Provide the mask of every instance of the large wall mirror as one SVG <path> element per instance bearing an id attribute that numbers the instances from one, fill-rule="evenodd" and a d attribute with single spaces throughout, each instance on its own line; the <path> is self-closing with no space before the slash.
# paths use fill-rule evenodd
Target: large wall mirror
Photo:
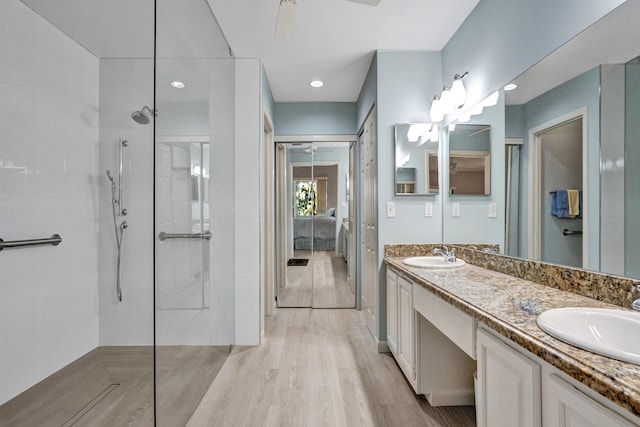
<path id="1" fill-rule="evenodd" d="M 491 125 L 457 124 L 454 129 L 449 131 L 449 191 L 450 195 L 490 195 L 491 187 Z"/>
<path id="2" fill-rule="evenodd" d="M 640 186 L 640 121 L 636 120 L 640 112 L 640 50 L 640 26 L 636 25 L 640 12 L 640 2 L 624 2 L 612 12 L 512 81 L 519 86 L 506 94 L 505 119 L 506 152 L 512 154 L 504 163 L 505 186 L 496 186 L 491 190 L 505 192 L 506 212 L 505 245 L 501 245 L 501 251 L 513 256 L 578 267 L 640 279 L 640 265 L 632 259 L 640 250 L 640 199 L 632 192 Z M 556 215 L 553 211 L 557 190 L 579 190 L 579 213 L 575 215 Z M 519 141 L 523 144 L 511 145 L 510 141 Z M 503 153 L 493 152 L 494 159 Z M 449 240 L 445 229 L 444 241 Z"/>
<path id="3" fill-rule="evenodd" d="M 429 124 L 425 123 L 404 123 L 395 125 L 395 195 L 422 195 L 437 194 L 439 190 L 439 152 L 438 131 Z"/>

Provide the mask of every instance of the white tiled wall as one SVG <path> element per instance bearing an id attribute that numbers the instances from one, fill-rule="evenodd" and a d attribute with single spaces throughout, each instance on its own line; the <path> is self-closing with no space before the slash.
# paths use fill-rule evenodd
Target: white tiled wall
<path id="1" fill-rule="evenodd" d="M 100 345 L 151 345 L 153 341 L 153 130 L 153 124 L 141 125 L 132 120 L 131 113 L 147 105 L 153 108 L 153 59 L 100 59 L 100 141 L 99 160 L 100 260 L 99 270 L 100 284 Z M 122 248 L 122 266 L 121 283 L 123 298 L 122 302 L 117 301 L 116 286 L 116 258 L 117 252 L 111 207 L 111 187 L 104 170 L 110 169 L 117 178 L 118 163 L 117 146 L 120 137 L 130 142 L 124 150 L 124 179 L 123 192 L 124 206 L 128 211 L 127 215 L 118 217 L 117 224 L 127 220 L 128 226 L 124 233 Z"/>
<path id="2" fill-rule="evenodd" d="M 98 202 L 97 197 L 98 87 L 98 60 L 17 0 L 1 0 L 0 5 L 0 77 L 0 217 L 0 239 L 17 240 L 48 237 L 59 232 L 63 240 L 60 245 L 0 251 L 0 404 L 95 347 L 98 342 Z"/>

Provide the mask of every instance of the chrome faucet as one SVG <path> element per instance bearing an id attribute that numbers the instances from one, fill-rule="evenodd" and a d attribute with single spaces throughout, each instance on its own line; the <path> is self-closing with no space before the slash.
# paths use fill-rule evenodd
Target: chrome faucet
<path id="1" fill-rule="evenodd" d="M 453 247 L 450 251 L 447 246 L 443 246 L 442 248 L 435 248 L 431 251 L 433 255 L 437 255 L 439 254 L 443 256 L 445 260 L 445 262 L 450 262 L 455 263 L 456 261 L 456 249 L 454 248 Z"/>
<path id="2" fill-rule="evenodd" d="M 639 311 L 640 311 L 640 298 L 636 298 L 632 303 L 632 309 Z M 640 285 L 637 285 L 636 289 L 639 291 L 640 291 Z"/>

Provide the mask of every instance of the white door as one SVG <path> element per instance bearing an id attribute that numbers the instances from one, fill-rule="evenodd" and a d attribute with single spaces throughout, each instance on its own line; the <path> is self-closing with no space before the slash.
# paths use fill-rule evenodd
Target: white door
<path id="1" fill-rule="evenodd" d="M 378 266 L 377 235 L 377 153 L 375 115 L 375 107 L 369 114 L 365 121 L 363 131 L 360 137 L 361 159 L 360 167 L 362 192 L 360 193 L 362 210 L 361 215 L 361 268 L 362 272 L 361 285 L 361 308 L 363 312 L 366 324 L 370 332 L 376 337 L 378 336 L 377 319 Z"/>

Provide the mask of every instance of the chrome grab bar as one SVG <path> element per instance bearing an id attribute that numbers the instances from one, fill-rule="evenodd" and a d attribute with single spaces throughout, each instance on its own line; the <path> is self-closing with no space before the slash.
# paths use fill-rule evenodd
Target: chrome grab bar
<path id="1" fill-rule="evenodd" d="M 564 236 L 573 235 L 581 235 L 584 233 L 580 230 L 574 230 L 565 229 L 563 230 L 563 234 Z"/>
<path id="2" fill-rule="evenodd" d="M 211 232 L 209 231 L 202 233 L 171 233 L 159 232 L 158 238 L 162 241 L 169 239 L 203 239 L 210 240 L 212 236 Z"/>
<path id="3" fill-rule="evenodd" d="M 59 245 L 61 243 L 62 239 L 60 235 L 56 233 L 49 238 L 24 240 L 6 241 L 0 238 L 0 251 L 3 249 L 9 249 L 25 247 L 47 245 L 49 244 L 55 246 Z"/>

